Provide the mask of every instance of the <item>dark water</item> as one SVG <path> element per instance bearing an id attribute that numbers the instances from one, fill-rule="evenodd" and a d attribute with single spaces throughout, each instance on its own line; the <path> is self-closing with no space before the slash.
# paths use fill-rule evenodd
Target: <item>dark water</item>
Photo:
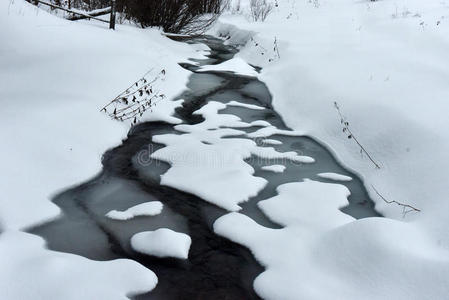
<path id="1" fill-rule="evenodd" d="M 135 297 L 139 299 L 259 299 L 252 287 L 255 277 L 263 271 L 247 249 L 213 233 L 212 223 L 227 212 L 195 196 L 159 184 L 160 177 L 170 166 L 157 160 L 149 165 L 140 165 L 135 157 L 147 149 L 157 150 L 164 146 L 152 142 L 152 135 L 176 132 L 171 125 L 160 122 L 140 123 L 133 127 L 121 145 L 106 152 L 102 158 L 103 170 L 95 178 L 59 194 L 53 200 L 63 211 L 63 217 L 35 228 L 30 231 L 45 238 L 50 249 L 77 254 L 96 260 L 109 260 L 117 258 L 129 258 L 137 261 L 154 271 L 160 280 L 157 286 L 151 293 Z M 224 72 L 194 73 L 198 67 L 194 64 L 217 64 L 233 57 L 237 49 L 223 45 L 222 41 L 211 37 L 206 37 L 186 41 L 192 43 L 205 43 L 212 49 L 208 59 L 195 61 L 182 65 L 193 72 L 187 90 L 179 97 L 185 100 L 183 106 L 177 110 L 177 116 L 190 125 L 202 121 L 202 116 L 191 114 L 211 100 L 223 102 L 236 101 L 264 106 L 266 110 L 254 110 L 238 107 L 229 107 L 219 113 L 235 114 L 245 121 L 264 120 L 281 129 L 288 129 L 271 105 L 271 96 L 265 85 L 256 79 Z M 266 178 L 270 182 L 261 193 L 242 206 L 242 212 L 264 226 L 275 228 L 280 227 L 266 218 L 257 207 L 257 202 L 275 195 L 275 188 L 282 183 L 302 180 L 306 178 L 332 183 L 315 175 L 322 172 L 334 172 L 353 177 L 353 181 L 342 183 L 351 190 L 350 205 L 342 210 L 356 218 L 378 216 L 359 178 L 341 167 L 324 147 L 310 138 L 276 135 L 268 138 L 282 141 L 283 145 L 273 145 L 279 152 L 294 151 L 314 158 L 317 162 L 310 164 L 296 164 L 289 161 L 269 161 L 254 157 L 246 161 L 256 169 L 255 175 Z M 135 233 L 156 229 L 164 227 L 188 234 L 193 239 L 188 260 L 165 259 L 139 254 L 132 250 L 129 241 Z M 117 221 L 106 218 L 105 214 L 111 210 L 124 210 L 134 205 L 153 200 L 161 201 L 165 205 L 162 214 L 152 217 L 139 217 L 126 221 Z M 278 163 L 286 165 L 287 169 L 281 174 L 261 170 L 261 166 Z M 249 132 L 259 129 L 252 127 L 240 130 Z"/>

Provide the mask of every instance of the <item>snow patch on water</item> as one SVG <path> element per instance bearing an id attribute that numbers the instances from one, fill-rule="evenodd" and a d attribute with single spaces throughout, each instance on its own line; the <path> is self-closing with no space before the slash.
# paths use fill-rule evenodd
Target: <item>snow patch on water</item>
<path id="1" fill-rule="evenodd" d="M 258 76 L 258 72 L 241 58 L 237 57 L 236 57 L 216 65 L 208 65 L 201 67 L 199 71 L 201 72 L 210 71 L 221 71 L 232 72 L 239 75 L 249 76 L 256 77 Z"/>
<path id="2" fill-rule="evenodd" d="M 237 211 L 241 209 L 238 204 L 255 196 L 266 186 L 267 182 L 264 178 L 253 176 L 255 170 L 244 160 L 256 156 L 260 159 L 270 160 L 275 159 L 287 160 L 297 163 L 310 163 L 315 161 L 312 157 L 298 155 L 295 151 L 281 153 L 270 147 L 259 147 L 255 141 L 245 138 L 229 138 L 229 136 L 244 135 L 245 132 L 231 128 L 223 127 L 249 127 L 253 125 L 242 121 L 238 116 L 227 114 L 219 114 L 218 111 L 226 108 L 225 104 L 212 100 L 194 113 L 202 115 L 205 120 L 198 124 L 193 125 L 183 124 L 175 126 L 176 130 L 184 132 L 184 134 L 167 134 L 154 136 L 153 141 L 167 146 L 153 153 L 152 158 L 167 162 L 172 166 L 161 178 L 161 184 L 173 187 L 193 194 L 207 201 L 230 211 Z M 280 130 L 271 125 L 266 134 L 297 134 L 286 130 Z"/>
<path id="3" fill-rule="evenodd" d="M 273 139 L 266 139 L 262 140 L 262 143 L 265 144 L 275 145 L 279 145 L 283 144 L 282 141 L 277 140 Z"/>
<path id="4" fill-rule="evenodd" d="M 134 235 L 131 239 L 131 246 L 136 251 L 145 254 L 160 257 L 172 257 L 182 259 L 187 259 L 191 243 L 191 238 L 187 234 L 181 233 L 165 228 L 161 228 L 154 231 L 141 232 Z"/>
<path id="5" fill-rule="evenodd" d="M 134 206 L 124 211 L 113 210 L 107 213 L 105 217 L 116 220 L 128 220 L 138 216 L 152 216 L 157 215 L 161 213 L 163 208 L 163 204 L 159 201 L 151 201 Z"/>
<path id="6" fill-rule="evenodd" d="M 296 130 L 283 130 L 279 129 L 274 126 L 268 126 L 251 133 L 248 133 L 247 136 L 251 138 L 255 138 L 268 137 L 277 134 L 291 136 L 300 136 L 304 135 L 304 133 Z"/>
<path id="7" fill-rule="evenodd" d="M 323 178 L 338 181 L 351 181 L 352 179 L 352 177 L 335 173 L 329 172 L 325 172 L 327 173 L 321 173 L 317 174 L 317 176 Z"/>
<path id="8" fill-rule="evenodd" d="M 263 120 L 258 120 L 254 121 L 250 123 L 252 126 L 256 126 L 263 127 L 271 126 L 272 125 L 268 122 Z"/>
<path id="9" fill-rule="evenodd" d="M 268 166 L 265 166 L 261 167 L 261 169 L 267 171 L 271 171 L 275 173 L 283 173 L 286 168 L 284 165 L 272 165 Z"/>
<path id="10" fill-rule="evenodd" d="M 257 110 L 263 110 L 266 108 L 257 105 L 249 104 L 244 103 L 236 101 L 231 101 L 226 104 L 226 105 L 231 106 L 242 107 Z"/>

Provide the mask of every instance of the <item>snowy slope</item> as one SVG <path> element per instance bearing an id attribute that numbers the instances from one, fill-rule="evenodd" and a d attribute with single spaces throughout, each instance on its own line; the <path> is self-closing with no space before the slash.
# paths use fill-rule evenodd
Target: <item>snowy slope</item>
<path id="1" fill-rule="evenodd" d="M 101 156 L 107 149 L 116 145 L 126 136 L 129 125 L 110 121 L 99 109 L 151 68 L 166 70 L 166 81 L 160 86 L 169 100 L 184 88 L 189 73 L 176 64 L 190 57 L 202 57 L 199 52 L 200 48 L 174 42 L 163 36 L 156 30 L 145 30 L 119 25 L 116 31 L 107 30 L 107 24 L 91 22 L 80 23 L 65 21 L 36 8 L 22 0 L 0 1 L 0 66 L 1 136 L 2 142 L 0 163 L 3 173 L 0 183 L 0 253 L 0 298 L 5 299 L 81 299 L 123 299 L 132 294 L 149 291 L 155 286 L 157 279 L 153 272 L 131 261 L 95 262 L 73 255 L 58 253 L 46 250 L 42 239 L 17 231 L 58 216 L 60 210 L 49 201 L 54 193 L 94 176 L 101 169 Z M 146 118 L 167 118 L 175 106 L 180 104 L 166 100 L 159 103 L 154 114 Z M 67 280 L 60 279 L 62 272 Z M 90 278 L 89 282 L 84 283 L 84 278 Z"/>
<path id="2" fill-rule="evenodd" d="M 449 271 L 449 256 L 446 251 L 439 250 L 420 229 L 402 222 L 385 218 L 369 218 L 357 220 L 337 210 L 347 204 L 348 189 L 342 185 L 324 183 L 313 181 L 283 184 L 277 188 L 279 195 L 257 204 L 270 219 L 286 227 L 281 229 L 265 228 L 241 213 L 232 213 L 219 218 L 213 226 L 216 232 L 250 248 L 257 259 L 266 267 L 266 271 L 256 278 L 254 286 L 258 294 L 265 299 L 283 299 L 287 300 L 310 299 L 445 299 L 449 291 L 448 285 Z"/>
<path id="3" fill-rule="evenodd" d="M 387 216 L 402 219 L 402 210 L 396 206 L 384 203 L 371 188 L 372 184 L 388 199 L 407 203 L 419 208 L 423 212 L 408 214 L 404 221 L 412 221 L 426 230 L 445 248 L 449 250 L 449 220 L 446 215 L 449 208 L 447 185 L 449 181 L 448 168 L 449 135 L 445 129 L 449 127 L 449 119 L 446 115 L 449 110 L 449 61 L 446 56 L 449 51 L 449 6 L 442 1 L 355 1 L 349 0 L 327 1 L 285 1 L 278 1 L 279 5 L 265 22 L 250 22 L 247 11 L 238 16 L 225 14 L 213 31 L 216 35 L 229 36 L 228 43 L 245 44 L 239 55 L 249 63 L 264 67 L 259 77 L 266 82 L 273 96 L 274 105 L 290 127 L 315 137 L 326 144 L 345 165 L 361 174 L 372 197 L 377 203 L 376 208 Z M 339 116 L 333 105 L 334 101 L 338 102 L 354 133 L 368 151 L 381 166 L 380 171 L 364 156 L 359 153 L 360 148 L 342 132 Z M 273 49 L 276 38 L 280 59 Z"/>
<path id="4" fill-rule="evenodd" d="M 100 108 L 151 68 L 166 68 L 166 78 L 164 92 L 168 98 L 177 95 L 185 85 L 189 73 L 178 66 L 177 62 L 197 56 L 193 49 L 166 39 L 156 30 L 141 30 L 130 27 L 121 26 L 115 31 L 106 30 L 104 24 L 86 25 L 59 19 L 20 1 L 12 2 L 2 1 L 0 26 L 7 29 L 1 31 L 0 60 L 0 79 L 2 83 L 0 94 L 4 116 L 2 120 L 2 139 L 8 142 L 3 145 L 2 166 L 9 174 L 0 184 L 3 194 L 0 204 L 0 218 L 6 227 L 20 228 L 42 221 L 42 217 L 56 216 L 59 210 L 47 200 L 51 193 L 93 176 L 100 168 L 100 159 L 103 152 L 118 143 L 126 134 L 129 124 L 119 124 L 111 121 L 99 112 Z M 156 109 L 171 106 L 169 101 L 161 101 Z"/>
<path id="5" fill-rule="evenodd" d="M 274 105 L 283 115 L 287 123 L 295 129 L 302 130 L 328 144 L 345 164 L 363 175 L 368 182 L 367 189 L 372 183 L 389 198 L 413 204 L 423 210 L 422 214 L 411 216 L 436 231 L 442 230 L 441 226 L 432 221 L 437 214 L 441 220 L 442 205 L 447 208 L 445 184 L 449 181 L 446 169 L 449 165 L 447 154 L 449 147 L 449 136 L 444 129 L 449 125 L 449 119 L 444 115 L 449 108 L 447 81 L 449 77 L 449 63 L 447 59 L 449 24 L 445 17 L 449 16 L 449 6 L 439 1 L 381 1 L 377 2 L 344 0 L 332 1 L 315 1 L 316 5 L 308 1 L 290 1 L 284 0 L 273 12 L 265 23 L 250 23 L 244 17 L 224 16 L 215 30 L 222 34 L 230 34 L 232 42 L 247 43 L 240 55 L 250 63 L 264 66 L 261 76 L 267 83 L 274 96 Z M 382 167 L 379 171 L 365 158 L 359 155 L 359 148 L 342 133 L 337 113 L 333 106 L 333 101 L 338 101 L 353 130 L 363 144 Z M 378 209 L 390 216 L 402 216 L 400 211 L 379 201 Z M 272 48 L 276 37 L 281 58 L 269 63 L 268 58 L 276 56 Z M 254 41 L 248 40 L 249 33 L 253 33 Z M 267 50 L 265 55 L 261 55 L 261 47 Z"/>
<path id="6" fill-rule="evenodd" d="M 227 215 L 215 223 L 217 232 L 250 248 L 262 264 L 269 267 L 256 281 L 255 286 L 260 294 L 271 299 L 326 299 L 330 298 L 353 299 L 445 299 L 447 295 L 449 260 L 448 176 L 449 129 L 449 59 L 449 7 L 446 2 L 437 0 L 358 1 L 350 0 L 280 0 L 265 22 L 252 22 L 246 9 L 239 15 L 224 15 L 211 32 L 226 38 L 228 43 L 241 45 L 240 59 L 263 68 L 258 78 L 265 82 L 273 96 L 274 106 L 292 129 L 311 135 L 327 145 L 344 165 L 361 175 L 378 211 L 390 219 L 371 218 L 367 220 L 336 224 L 331 231 L 312 231 L 296 234 L 273 233 L 272 249 L 266 250 L 267 241 L 261 237 L 268 231 L 237 214 Z M 334 107 L 334 101 L 338 102 L 354 134 L 381 167 L 377 170 L 352 139 L 343 133 L 338 114 Z M 420 213 L 409 213 L 403 218 L 401 206 L 385 203 L 376 193 L 372 185 L 387 199 L 409 204 L 421 209 Z M 276 217 L 275 204 L 261 207 L 267 215 L 286 226 L 285 232 L 295 231 L 282 214 Z M 299 193 L 282 193 L 279 197 L 294 204 L 291 210 L 301 212 L 303 195 Z M 306 273 L 307 284 L 298 289 L 299 282 L 282 280 Z M 330 193 L 315 211 L 325 209 L 339 195 Z M 290 264 L 284 253 L 291 247 L 298 250 L 293 254 L 298 264 Z M 324 220 L 338 220 L 340 213 L 336 208 Z M 247 1 L 241 1 L 242 7 L 247 9 Z M 330 285 L 323 289 L 323 281 Z M 277 202 L 281 211 L 283 202 Z"/>

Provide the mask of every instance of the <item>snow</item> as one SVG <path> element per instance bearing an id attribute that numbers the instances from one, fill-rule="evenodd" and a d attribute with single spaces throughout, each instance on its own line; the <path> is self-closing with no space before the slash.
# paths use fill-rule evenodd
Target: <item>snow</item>
<path id="1" fill-rule="evenodd" d="M 154 231 L 141 232 L 134 235 L 131 239 L 131 245 L 134 250 L 144 254 L 160 257 L 172 257 L 182 259 L 187 259 L 191 242 L 191 238 L 187 234 L 181 233 L 165 228 L 161 228 Z"/>
<path id="2" fill-rule="evenodd" d="M 4 116 L 1 121 L 2 127 L 2 139 L 9 142 L 3 145 L 0 161 L 3 168 L 10 171 L 0 184 L 3 195 L 0 201 L 0 219 L 3 226 L 16 229 L 27 227 L 58 215 L 60 210 L 48 200 L 58 190 L 87 179 L 101 169 L 101 156 L 106 149 L 115 145 L 126 135 L 129 125 L 113 122 L 100 112 L 100 108 L 151 68 L 166 68 L 166 80 L 159 86 L 169 99 L 182 92 L 189 74 L 176 63 L 191 57 L 198 57 L 197 53 L 187 45 L 170 41 L 156 30 L 145 30 L 119 25 L 116 31 L 107 30 L 107 24 L 76 23 L 63 20 L 50 15 L 21 0 L 12 2 L 2 1 L 0 10 L 1 14 L 0 25 L 8 29 L 1 32 L 0 80 L 2 84 L 0 95 Z M 153 114 L 149 114 L 147 119 L 155 119 L 159 108 L 165 114 L 181 103 L 165 100 L 158 103 Z"/>
<path id="3" fill-rule="evenodd" d="M 144 117 L 141 121 L 162 121 L 168 123 L 174 124 L 178 124 L 182 122 L 180 119 L 173 116 L 172 115 L 177 107 L 180 107 L 185 100 L 181 100 L 169 101 L 164 100 L 160 101 L 154 106 L 152 111 Z"/>
<path id="4" fill-rule="evenodd" d="M 447 280 L 449 273 L 449 256 L 446 251 L 437 248 L 427 235 L 417 227 L 403 222 L 385 218 L 371 218 L 356 220 L 338 210 L 347 204 L 348 189 L 342 185 L 307 180 L 303 182 L 285 184 L 278 187 L 279 195 L 258 203 L 259 207 L 273 221 L 286 227 L 279 229 L 272 229 L 262 226 L 243 214 L 231 213 L 219 218 L 214 224 L 215 232 L 236 242 L 247 246 L 266 270 L 256 278 L 254 285 L 256 292 L 264 299 L 404 299 L 444 299 L 449 291 Z"/>
<path id="5" fill-rule="evenodd" d="M 115 299 L 119 300 L 128 299 L 129 296 L 148 292 L 156 286 L 158 280 L 153 272 L 132 260 L 122 259 L 101 262 L 93 261 L 77 255 L 57 252 L 46 249 L 44 240 L 34 235 L 17 231 L 7 231 L 0 234 L 0 299 L 34 299 L 38 300 L 81 299 Z"/>
<path id="6" fill-rule="evenodd" d="M 247 108 L 257 110 L 263 110 L 266 108 L 257 105 L 249 104 L 244 103 L 236 101 L 231 101 L 226 104 L 226 105 L 230 106 L 234 106 Z"/>
<path id="7" fill-rule="evenodd" d="M 253 282 L 257 293 L 267 299 L 445 299 L 449 293 L 449 231 L 447 191 L 449 160 L 448 110 L 449 48 L 449 7 L 440 0 L 355 1 L 351 0 L 331 0 L 307 1 L 282 0 L 265 22 L 249 22 L 245 15 L 221 17 L 213 33 L 227 38 L 225 42 L 243 47 L 236 57 L 219 65 L 202 67 L 200 71 L 225 71 L 259 78 L 266 83 L 273 97 L 273 106 L 293 130 L 281 130 L 262 120 L 248 123 L 233 115 L 218 113 L 229 105 L 212 101 L 196 112 L 206 119 L 197 125 L 182 124 L 171 114 L 184 100 L 170 101 L 185 87 L 189 73 L 177 64 L 203 56 L 208 47 L 173 42 L 156 31 L 118 25 L 116 31 L 106 30 L 107 25 L 92 21 L 70 22 L 56 18 L 20 0 L 0 2 L 0 73 L 2 108 L 2 153 L 0 164 L 7 171 L 0 182 L 2 197 L 0 201 L 0 299 L 122 299 L 152 290 L 158 281 L 154 273 L 132 260 L 94 261 L 72 254 L 49 251 L 41 238 L 19 231 L 58 216 L 61 210 L 49 201 L 56 192 L 90 178 L 101 169 L 101 154 L 125 137 L 130 124 L 111 122 L 98 110 L 150 68 L 166 70 L 166 79 L 157 86 L 167 95 L 143 120 L 163 120 L 175 124 L 179 134 L 156 135 L 154 141 L 167 145 L 151 156 L 170 163 L 171 167 L 161 178 L 161 184 L 185 190 L 232 212 L 218 219 L 213 226 L 217 233 L 249 248 L 266 270 Z M 275 134 L 314 137 L 326 145 L 344 165 L 361 176 L 379 211 L 387 217 L 356 220 L 340 211 L 347 203 L 348 189 L 342 185 L 310 181 L 289 183 L 278 187 L 278 195 L 258 203 L 259 207 L 271 220 L 285 228 L 270 230 L 238 212 L 241 203 L 258 194 L 268 184 L 265 179 L 254 176 L 254 169 L 244 161 L 252 156 L 310 163 L 315 159 L 292 152 L 281 153 L 270 147 L 261 147 L 249 138 L 263 138 L 265 145 L 277 145 L 281 142 L 267 138 Z M 137 252 L 159 256 L 187 259 L 191 241 L 188 235 L 165 229 L 135 234 L 130 242 Z M 353 141 L 343 134 L 338 115 L 333 106 L 334 100 L 338 102 L 354 133 L 382 168 L 376 170 Z M 386 198 L 414 205 L 423 211 L 402 216 L 401 208 L 383 202 L 370 186 L 375 186 Z M 129 211 L 112 213 L 125 218 L 142 210 L 134 207 Z M 341 180 L 343 175 L 324 173 L 331 180 Z M 263 127 L 249 134 L 238 128 Z M 260 74 L 252 66 L 264 67 Z"/>
<path id="8" fill-rule="evenodd" d="M 227 130 L 217 129 L 208 134 L 215 133 L 216 137 L 203 136 L 202 140 L 212 144 L 204 144 L 201 140 L 190 134 L 177 135 L 171 134 L 153 137 L 154 141 L 168 146 L 153 153 L 151 158 L 162 160 L 170 163 L 171 167 L 166 173 L 161 176 L 161 184 L 173 187 L 194 194 L 207 201 L 228 210 L 235 211 L 240 209 L 238 203 L 243 202 L 254 196 L 266 186 L 266 179 L 253 176 L 254 169 L 243 160 L 251 156 L 250 149 L 257 147 L 253 141 L 246 139 L 237 139 L 233 138 L 221 139 L 222 134 L 226 134 Z"/>
<path id="9" fill-rule="evenodd" d="M 286 168 L 284 165 L 271 165 L 269 166 L 265 166 L 261 167 L 262 170 L 269 171 L 276 173 L 283 173 Z"/>
<path id="10" fill-rule="evenodd" d="M 285 152 L 281 153 L 276 150 L 272 147 L 256 147 L 252 152 L 253 154 L 258 156 L 259 157 L 267 159 L 284 159 L 299 163 L 312 163 L 316 161 L 311 157 L 298 155 L 295 151 L 293 151 Z"/>
<path id="11" fill-rule="evenodd" d="M 248 64 L 242 59 L 238 57 L 236 57 L 216 65 L 208 65 L 201 67 L 198 71 L 202 72 L 211 71 L 228 71 L 240 75 L 256 77 L 258 76 L 258 72 L 251 66 Z"/>
<path id="12" fill-rule="evenodd" d="M 317 174 L 317 176 L 323 178 L 332 180 L 337 181 L 351 181 L 352 179 L 352 177 L 340 174 L 329 172 L 325 172 L 327 173 L 321 173 Z"/>
<path id="13" fill-rule="evenodd" d="M 203 122 L 192 126 L 190 125 L 179 125 L 175 127 L 176 129 L 187 132 L 199 131 L 200 132 L 209 129 L 217 129 L 223 126 L 230 127 L 239 127 L 243 128 L 252 126 L 251 124 L 244 122 L 238 117 L 234 115 L 228 114 L 218 114 L 218 111 L 222 110 L 226 108 L 226 104 L 221 103 L 216 101 L 210 101 L 209 103 L 193 113 L 194 114 L 203 116 L 206 120 Z"/>
<path id="14" fill-rule="evenodd" d="M 159 201 L 150 201 L 133 206 L 124 211 L 113 210 L 107 213 L 105 217 L 116 220 L 128 220 L 138 216 L 153 216 L 157 215 L 161 213 L 163 208 L 163 204 Z"/>
<path id="15" fill-rule="evenodd" d="M 101 156 L 108 149 L 118 144 L 127 134 L 129 124 L 115 122 L 99 111 L 103 106 L 152 68 L 156 71 L 166 69 L 166 78 L 158 86 L 166 96 L 165 100 L 158 103 L 151 115 L 144 115 L 143 119 L 162 119 L 175 122 L 169 115 L 182 101 L 170 101 L 184 89 L 190 73 L 179 66 L 177 62 L 188 61 L 188 57 L 201 58 L 205 54 L 186 44 L 171 41 L 154 29 L 140 29 L 129 26 L 117 25 L 117 31 L 108 30 L 108 25 L 94 21 L 70 22 L 51 15 L 22 0 L 0 1 L 0 72 L 0 96 L 3 116 L 0 121 L 1 126 L 2 150 L 0 161 L 4 174 L 0 183 L 0 226 L 3 230 L 0 236 L 1 260 L 1 299 L 126 299 L 127 295 L 151 290 L 156 285 L 156 278 L 152 272 L 131 261 L 95 262 L 73 255 L 46 250 L 41 239 L 18 231 L 60 216 L 60 209 L 49 200 L 61 190 L 82 182 L 95 175 L 101 168 Z"/>
<path id="16" fill-rule="evenodd" d="M 272 125 L 268 122 L 263 120 L 257 120 L 250 123 L 253 127 L 254 126 L 266 127 Z"/>
<path id="17" fill-rule="evenodd" d="M 239 15 L 223 15 L 210 33 L 226 38 L 228 44 L 240 45 L 241 49 L 237 56 L 249 64 L 262 67 L 258 78 L 266 84 L 273 97 L 273 105 L 289 127 L 301 134 L 313 137 L 328 147 L 345 166 L 361 176 L 370 195 L 376 203 L 376 209 L 387 218 L 372 218 L 356 221 L 343 216 L 338 208 L 344 205 L 344 191 L 336 188 L 326 196 L 327 202 L 315 200 L 324 193 L 309 182 L 292 184 L 290 192 L 281 189 L 279 196 L 261 203 L 261 207 L 272 220 L 287 227 L 280 230 L 272 230 L 261 226 L 241 214 L 233 213 L 219 219 L 215 225 L 217 232 L 250 248 L 262 264 L 268 268 L 254 283 L 259 296 L 269 299 L 440 299 L 448 297 L 447 281 L 449 266 L 449 220 L 446 213 L 449 209 L 447 198 L 449 135 L 445 128 L 449 127 L 448 109 L 449 47 L 449 8 L 446 3 L 438 0 L 421 1 L 417 0 L 375 1 L 330 0 L 306 1 L 280 0 L 265 22 L 251 22 L 245 10 Z M 377 170 L 353 140 L 343 133 L 338 114 L 334 107 L 334 100 L 338 103 L 354 134 L 381 167 Z M 421 209 L 420 213 L 410 213 L 403 217 L 401 208 L 384 202 L 375 192 L 373 186 L 387 199 L 403 202 Z M 250 137 L 269 136 L 269 127 L 252 133 Z M 315 186 L 327 190 L 325 182 Z M 311 221 L 305 210 L 316 219 Z M 247 7 L 247 1 L 242 1 L 242 7 Z"/>
<path id="18" fill-rule="evenodd" d="M 445 130 L 449 125 L 449 119 L 444 115 L 449 109 L 447 81 L 449 77 L 449 67 L 447 58 L 449 29 L 449 7 L 439 0 L 358 1 L 347 0 L 293 1 L 278 1 L 279 5 L 265 22 L 249 22 L 243 11 L 241 16 L 223 15 L 211 33 L 228 37 L 228 43 L 244 45 L 237 56 L 249 63 L 263 68 L 258 78 L 266 83 L 273 96 L 273 105 L 290 127 L 316 138 L 328 146 L 345 165 L 362 176 L 378 210 L 390 218 L 402 218 L 401 208 L 383 202 L 372 189 L 371 184 L 388 198 L 408 203 L 422 209 L 422 213 L 407 216 L 407 221 L 416 222 L 449 249 L 448 221 L 443 212 L 449 209 L 446 188 L 449 176 L 445 171 L 448 167 L 449 136 Z M 338 102 L 352 129 L 363 145 L 381 166 L 380 170 L 376 169 L 365 156 L 360 155 L 358 146 L 343 134 L 338 115 L 333 106 L 334 101 Z M 275 37 L 279 48 L 280 59 L 276 58 L 273 50 Z M 261 47 L 270 50 L 264 55 L 259 54 Z"/>
<path id="19" fill-rule="evenodd" d="M 226 108 L 225 104 L 210 100 L 206 105 L 193 113 L 203 115 L 205 121 L 194 125 L 181 124 L 174 126 L 176 130 L 184 132 L 184 134 L 171 134 L 157 135 L 152 138 L 154 142 L 166 145 L 167 146 L 151 154 L 151 158 L 161 160 L 170 164 L 170 169 L 161 176 L 161 184 L 191 193 L 211 203 L 230 211 L 237 211 L 242 208 L 237 204 L 246 201 L 250 198 L 255 196 L 266 186 L 267 182 L 264 178 L 253 176 L 254 168 L 244 161 L 254 155 L 264 159 L 276 159 L 287 160 L 297 163 L 311 163 L 315 161 L 312 157 L 298 155 L 295 151 L 280 153 L 272 147 L 261 147 L 251 139 L 232 137 L 246 134 L 244 131 L 238 130 L 232 127 L 248 127 L 252 125 L 243 121 L 238 116 L 227 114 L 218 114 L 219 110 Z M 296 134 L 286 130 L 280 130 L 270 125 L 268 134 L 275 133 Z"/>
<path id="20" fill-rule="evenodd" d="M 270 145 L 279 145 L 284 144 L 281 141 L 273 139 L 263 139 L 262 142 L 263 144 Z"/>
<path id="21" fill-rule="evenodd" d="M 285 130 L 279 129 L 273 126 L 269 126 L 262 128 L 254 132 L 247 134 L 248 137 L 252 138 L 256 138 L 267 137 L 278 134 L 281 135 L 295 136 L 299 136 L 303 135 L 303 132 L 296 130 Z"/>

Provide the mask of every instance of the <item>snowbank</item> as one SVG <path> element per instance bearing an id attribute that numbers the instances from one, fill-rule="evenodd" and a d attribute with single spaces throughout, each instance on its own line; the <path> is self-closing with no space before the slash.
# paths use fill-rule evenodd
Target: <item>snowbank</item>
<path id="1" fill-rule="evenodd" d="M 131 239 L 131 245 L 134 250 L 146 254 L 161 257 L 172 257 L 182 259 L 187 259 L 191 243 L 191 238 L 187 234 L 175 232 L 175 231 L 165 228 L 161 228 L 154 231 L 141 232 L 134 235 Z"/>
<path id="2" fill-rule="evenodd" d="M 0 182 L 0 188 L 3 192 L 0 202 L 0 219 L 3 227 L 23 228 L 58 215 L 59 209 L 49 201 L 51 195 L 68 186 L 86 180 L 100 170 L 101 156 L 105 150 L 119 143 L 126 135 L 129 125 L 111 121 L 98 110 L 151 68 L 166 70 L 166 80 L 159 87 L 169 99 L 181 92 L 185 85 L 189 72 L 181 68 L 177 63 L 199 55 L 194 49 L 184 44 L 174 42 L 163 36 L 156 30 L 145 30 L 119 25 L 116 31 L 107 30 L 107 24 L 77 23 L 59 19 L 21 0 L 12 2 L 2 0 L 0 10 L 1 42 L 0 49 L 0 80 L 2 84 L 0 95 L 4 115 L 1 120 L 3 145 L 0 162 L 4 170 L 10 171 Z M 158 118 L 158 108 L 162 111 L 160 115 L 164 116 L 181 102 L 165 100 L 158 103 L 155 114 L 148 114 L 147 119 Z"/>
<path id="3" fill-rule="evenodd" d="M 154 273 L 134 261 L 123 259 L 105 262 L 93 261 L 77 255 L 50 251 L 45 248 L 45 242 L 42 238 L 22 232 L 9 231 L 0 234 L 0 299 L 34 299 L 38 300 L 83 299 L 115 299 L 119 300 L 128 299 L 129 296 L 147 292 L 153 289 L 157 283 L 157 278 Z"/>
<path id="4" fill-rule="evenodd" d="M 231 213 L 220 218 L 214 224 L 215 232 L 250 248 L 257 260 L 266 267 L 266 271 L 257 277 L 254 284 L 257 293 L 264 299 L 283 299 L 287 300 L 306 299 L 444 299 L 449 291 L 449 254 L 441 250 L 417 227 L 406 223 L 385 218 L 371 218 L 356 220 L 338 210 L 347 204 L 348 189 L 342 185 L 309 181 L 285 184 L 278 187 L 278 196 L 259 202 L 259 207 L 273 221 L 286 227 L 282 229 L 272 229 L 262 226 L 243 214 Z"/>
<path id="5" fill-rule="evenodd" d="M 263 67 L 259 79 L 266 82 L 273 96 L 274 105 L 290 127 L 324 142 L 347 167 L 362 175 L 369 193 L 376 202 L 376 209 L 387 216 L 409 222 L 423 229 L 442 247 L 449 250 L 449 204 L 447 191 L 449 160 L 449 136 L 445 128 L 449 128 L 449 118 L 445 115 L 449 108 L 449 89 L 447 85 L 449 78 L 449 41 L 449 7 L 439 0 L 355 1 L 347 0 L 293 1 L 283 0 L 264 23 L 248 21 L 244 16 L 223 16 L 214 30 L 215 34 L 228 37 L 227 42 L 245 45 L 238 55 L 250 64 Z M 343 133 L 339 117 L 333 105 L 334 101 L 338 102 L 354 133 L 373 158 L 382 166 L 377 170 L 365 155 L 361 156 L 359 147 Z M 373 186 L 387 199 L 406 203 L 421 209 L 421 213 L 410 213 L 402 220 L 402 208 L 387 204 L 374 192 Z"/>
<path id="6" fill-rule="evenodd" d="M 241 16 L 223 15 L 212 33 L 226 38 L 227 43 L 244 45 L 238 55 L 249 64 L 264 67 L 258 77 L 266 83 L 272 94 L 274 106 L 291 128 L 316 138 L 327 145 L 346 166 L 362 176 L 369 193 L 376 202 L 376 209 L 389 218 L 371 218 L 359 221 L 350 220 L 337 210 L 345 201 L 345 192 L 339 188 L 325 196 L 326 186 L 308 182 L 279 187 L 280 195 L 263 203 L 261 207 L 270 218 L 287 227 L 281 230 L 267 229 L 240 214 L 230 214 L 219 219 L 215 225 L 217 232 L 250 248 L 260 262 L 269 268 L 254 282 L 259 295 L 271 299 L 441 299 L 447 297 L 449 261 L 449 206 L 447 187 L 449 180 L 448 168 L 449 136 L 445 128 L 449 128 L 449 118 L 445 115 L 449 108 L 449 61 L 446 56 L 449 51 L 449 6 L 438 0 L 357 1 L 345 0 L 294 1 L 281 0 L 265 23 L 249 21 L 244 12 Z M 334 107 L 334 100 L 338 103 L 354 134 L 381 167 L 377 170 L 352 139 L 342 132 L 339 115 Z M 385 203 L 376 193 L 373 186 L 387 199 L 407 203 L 422 210 L 418 213 L 409 213 L 403 218 L 401 206 Z M 325 198 L 316 202 L 319 194 Z M 323 189 L 313 189 L 314 184 Z"/>
<path id="7" fill-rule="evenodd" d="M 156 275 L 132 261 L 95 262 L 73 255 L 54 252 L 46 250 L 42 239 L 17 231 L 59 216 L 60 210 L 49 199 L 62 189 L 86 180 L 96 174 L 101 168 L 101 156 L 107 149 L 116 145 L 126 136 L 129 124 L 113 122 L 100 112 L 101 107 L 125 89 L 151 68 L 166 70 L 166 80 L 159 85 L 169 100 L 160 101 L 149 119 L 164 118 L 175 122 L 168 115 L 181 101 L 171 102 L 171 98 L 181 92 L 185 85 L 189 73 L 176 64 L 190 57 L 201 57 L 198 48 L 171 41 L 156 30 L 145 30 L 119 25 L 115 31 L 107 30 L 107 24 L 91 22 L 70 22 L 51 15 L 22 0 L 0 1 L 0 98 L 2 110 L 1 127 L 2 149 L 0 164 L 4 172 L 0 181 L 0 225 L 2 232 L 0 236 L 0 299 L 124 299 L 130 295 L 151 290 L 157 283 Z"/>
<path id="8" fill-rule="evenodd" d="M 150 202 L 142 203 L 129 208 L 125 211 L 121 211 L 113 210 L 107 213 L 106 216 L 111 219 L 120 220 L 128 220 L 138 216 L 152 216 L 157 215 L 161 213 L 163 208 L 163 204 L 159 201 L 152 201 Z"/>

